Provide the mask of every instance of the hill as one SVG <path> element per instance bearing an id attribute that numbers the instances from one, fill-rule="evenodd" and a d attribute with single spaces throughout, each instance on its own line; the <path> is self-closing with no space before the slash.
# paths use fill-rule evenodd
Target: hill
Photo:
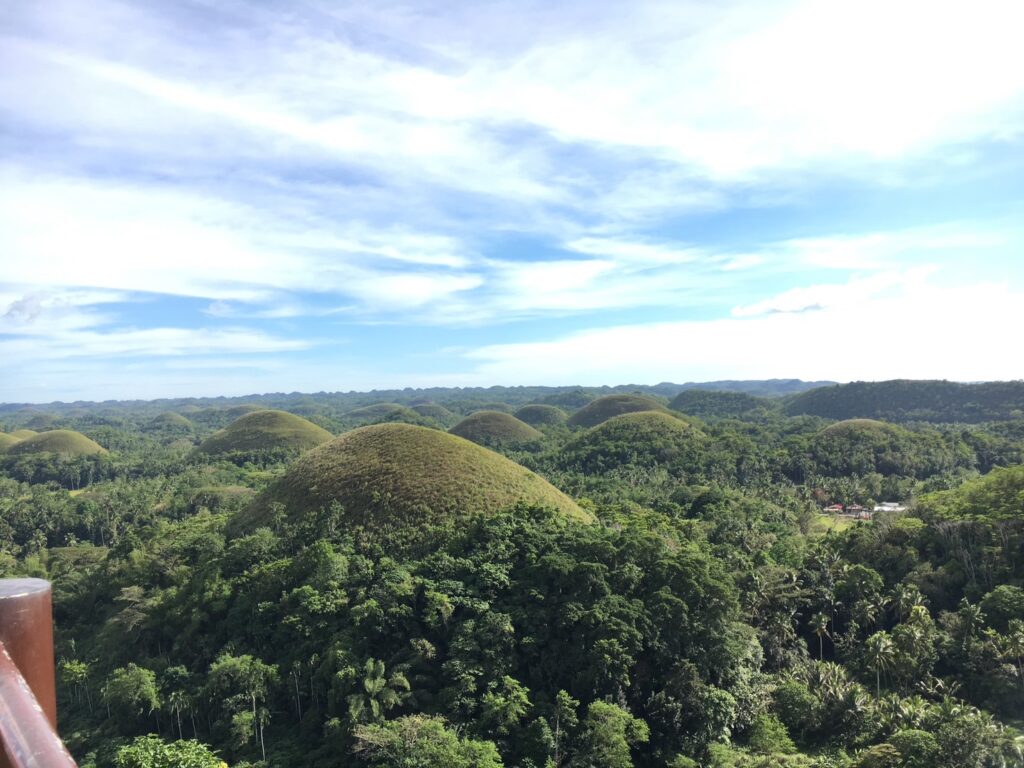
<path id="1" fill-rule="evenodd" d="M 689 474 L 695 473 L 702 467 L 709 440 L 702 430 L 672 415 L 656 411 L 643 411 L 615 416 L 579 435 L 565 446 L 559 454 L 559 464 L 565 468 L 578 470 L 588 473 L 598 473 L 626 465 L 645 466 L 667 465 Z"/>
<path id="2" fill-rule="evenodd" d="M 416 411 L 406 406 L 395 403 L 374 403 L 345 413 L 344 418 L 364 423 L 372 422 L 376 423 L 400 421 L 411 422 L 420 422 L 420 415 Z"/>
<path id="3" fill-rule="evenodd" d="M 740 392 L 720 391 L 697 389 L 689 389 L 681 392 L 672 400 L 669 406 L 672 410 L 701 418 L 749 418 L 761 415 L 766 415 L 777 408 L 777 401 Z"/>
<path id="4" fill-rule="evenodd" d="M 40 433 L 31 429 L 24 428 L 12 431 L 10 434 L 20 440 L 23 440 L 34 436 Z"/>
<path id="5" fill-rule="evenodd" d="M 967 423 L 1024 418 L 1024 381 L 996 382 L 969 384 L 946 381 L 891 380 L 880 382 L 857 382 L 816 389 L 794 396 L 786 403 L 785 412 L 789 415 L 813 415 L 833 419 L 871 418 L 898 422 L 925 421 L 940 423 L 962 422 Z"/>
<path id="6" fill-rule="evenodd" d="M 397 545 L 407 535 L 410 541 L 432 529 L 476 513 L 496 512 L 521 502 L 554 508 L 573 520 L 590 521 L 590 516 L 544 479 L 506 458 L 458 436 L 419 426 L 395 423 L 368 426 L 353 430 L 305 454 L 240 517 L 237 523 L 248 530 L 265 522 L 273 502 L 281 502 L 292 520 L 339 503 L 343 512 L 342 527 L 376 532 Z"/>
<path id="7" fill-rule="evenodd" d="M 0 452 L 3 452 L 11 446 L 19 442 L 19 438 L 9 433 L 0 433 Z"/>
<path id="8" fill-rule="evenodd" d="M 209 454 L 271 450 L 282 450 L 304 451 L 330 440 L 333 436 L 322 428 L 296 415 L 277 410 L 264 410 L 248 413 L 208 438 L 199 446 L 198 451 Z"/>
<path id="9" fill-rule="evenodd" d="M 570 426 L 587 428 L 595 426 L 615 416 L 627 413 L 650 411 L 668 413 L 666 407 L 661 403 L 653 398 L 642 395 L 628 394 L 604 396 L 589 403 L 571 416 L 567 422 Z"/>
<path id="10" fill-rule="evenodd" d="M 465 418 L 449 430 L 450 433 L 484 446 L 512 446 L 536 441 L 543 438 L 544 434 L 509 414 L 490 410 L 477 412 Z"/>
<path id="11" fill-rule="evenodd" d="M 154 429 L 191 429 L 193 426 L 190 420 L 178 413 L 174 412 L 165 412 L 151 419 L 148 426 Z"/>
<path id="12" fill-rule="evenodd" d="M 25 423 L 25 427 L 32 430 L 46 430 L 51 428 L 58 420 L 55 415 L 47 413 L 41 413 L 32 417 Z"/>
<path id="13" fill-rule="evenodd" d="M 1024 465 L 1005 468 L 997 468 L 988 474 L 968 481 L 956 489 L 928 494 L 922 497 L 915 507 L 916 514 L 946 520 L 975 520 L 1024 521 Z"/>
<path id="14" fill-rule="evenodd" d="M 411 406 L 411 409 L 421 416 L 432 419 L 442 423 L 449 422 L 456 417 L 454 413 L 444 406 L 434 403 L 424 403 Z"/>
<path id="15" fill-rule="evenodd" d="M 541 404 L 529 404 L 517 410 L 514 415 L 519 420 L 533 427 L 557 425 L 565 423 L 568 415 L 561 409 L 553 405 Z"/>
<path id="16" fill-rule="evenodd" d="M 48 453 L 68 457 L 92 455 L 106 453 L 105 449 L 81 433 L 70 430 L 52 430 L 31 436 L 9 447 L 7 451 L 8 455 L 23 455 Z"/>
<path id="17" fill-rule="evenodd" d="M 815 471 L 826 476 L 837 477 L 853 475 L 860 476 L 876 472 L 883 475 L 924 478 L 932 474 L 950 470 L 955 466 L 956 456 L 947 442 L 936 431 L 912 431 L 900 426 L 870 419 L 852 419 L 829 425 L 813 436 L 809 444 L 809 454 Z"/>

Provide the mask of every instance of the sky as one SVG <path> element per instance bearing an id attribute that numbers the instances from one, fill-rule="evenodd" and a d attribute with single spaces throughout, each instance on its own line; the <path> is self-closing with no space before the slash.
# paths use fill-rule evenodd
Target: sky
<path id="1" fill-rule="evenodd" d="M 7 5 L 0 25 L 0 402 L 38 402 L 436 386 L 609 384 L 776 378 L 851 380 L 943 378 L 965 381 L 1024 378 L 1024 50 L 1021 0 L 834 0 L 675 0 L 671 2 L 389 2 L 190 0 L 46 0 Z"/>

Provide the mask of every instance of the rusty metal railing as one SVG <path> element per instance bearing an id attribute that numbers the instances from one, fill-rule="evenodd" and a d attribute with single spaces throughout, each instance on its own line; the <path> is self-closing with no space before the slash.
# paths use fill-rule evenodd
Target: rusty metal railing
<path id="1" fill-rule="evenodd" d="M 38 579 L 0 580 L 0 768 L 75 768 L 76 764 L 56 733 L 56 701 L 51 588 L 48 582 Z"/>

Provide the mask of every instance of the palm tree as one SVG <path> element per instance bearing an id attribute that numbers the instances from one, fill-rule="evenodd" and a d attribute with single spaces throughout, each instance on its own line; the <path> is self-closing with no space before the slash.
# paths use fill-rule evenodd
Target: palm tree
<path id="1" fill-rule="evenodd" d="M 870 636 L 866 643 L 866 657 L 869 668 L 873 669 L 876 674 L 876 696 L 880 698 L 880 684 L 882 672 L 890 668 L 894 660 L 895 650 L 891 639 L 887 633 L 883 631 Z"/>
<path id="2" fill-rule="evenodd" d="M 1024 658 L 1024 621 L 1017 619 L 1012 619 L 1009 624 L 1009 631 L 1006 640 L 1006 652 L 1009 657 L 1016 660 L 1018 675 L 1023 686 L 1024 684 L 1024 665 L 1022 665 L 1022 658 Z"/>
<path id="3" fill-rule="evenodd" d="M 819 660 L 823 660 L 823 638 L 830 636 L 828 631 L 829 617 L 822 613 L 818 613 L 813 616 L 810 623 L 812 630 L 819 640 Z"/>
<path id="4" fill-rule="evenodd" d="M 902 622 L 910 613 L 914 607 L 924 605 L 924 596 L 916 586 L 905 584 L 900 584 L 894 589 L 890 604 L 895 608 L 898 620 Z"/>
<path id="5" fill-rule="evenodd" d="M 965 597 L 960 601 L 957 612 L 960 622 L 960 629 L 962 636 L 962 644 L 965 648 L 977 633 L 979 629 L 983 626 L 985 617 L 979 605 L 971 604 Z"/>
<path id="6" fill-rule="evenodd" d="M 369 659 L 365 665 L 362 684 L 363 692 L 348 696 L 349 710 L 352 720 L 361 721 L 368 715 L 374 721 L 382 719 L 385 713 L 400 704 L 408 698 L 411 686 L 406 677 L 401 672 L 393 672 L 389 677 L 385 677 L 385 662 L 375 659 Z"/>

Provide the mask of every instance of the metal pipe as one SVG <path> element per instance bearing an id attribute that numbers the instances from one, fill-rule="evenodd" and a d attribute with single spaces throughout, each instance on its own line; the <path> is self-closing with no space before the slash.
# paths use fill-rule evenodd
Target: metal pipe
<path id="1" fill-rule="evenodd" d="M 38 579 L 0 580 L 0 746 L 0 768 L 72 768 L 76 765 L 56 733 L 56 700 L 51 588 L 48 582 Z"/>

